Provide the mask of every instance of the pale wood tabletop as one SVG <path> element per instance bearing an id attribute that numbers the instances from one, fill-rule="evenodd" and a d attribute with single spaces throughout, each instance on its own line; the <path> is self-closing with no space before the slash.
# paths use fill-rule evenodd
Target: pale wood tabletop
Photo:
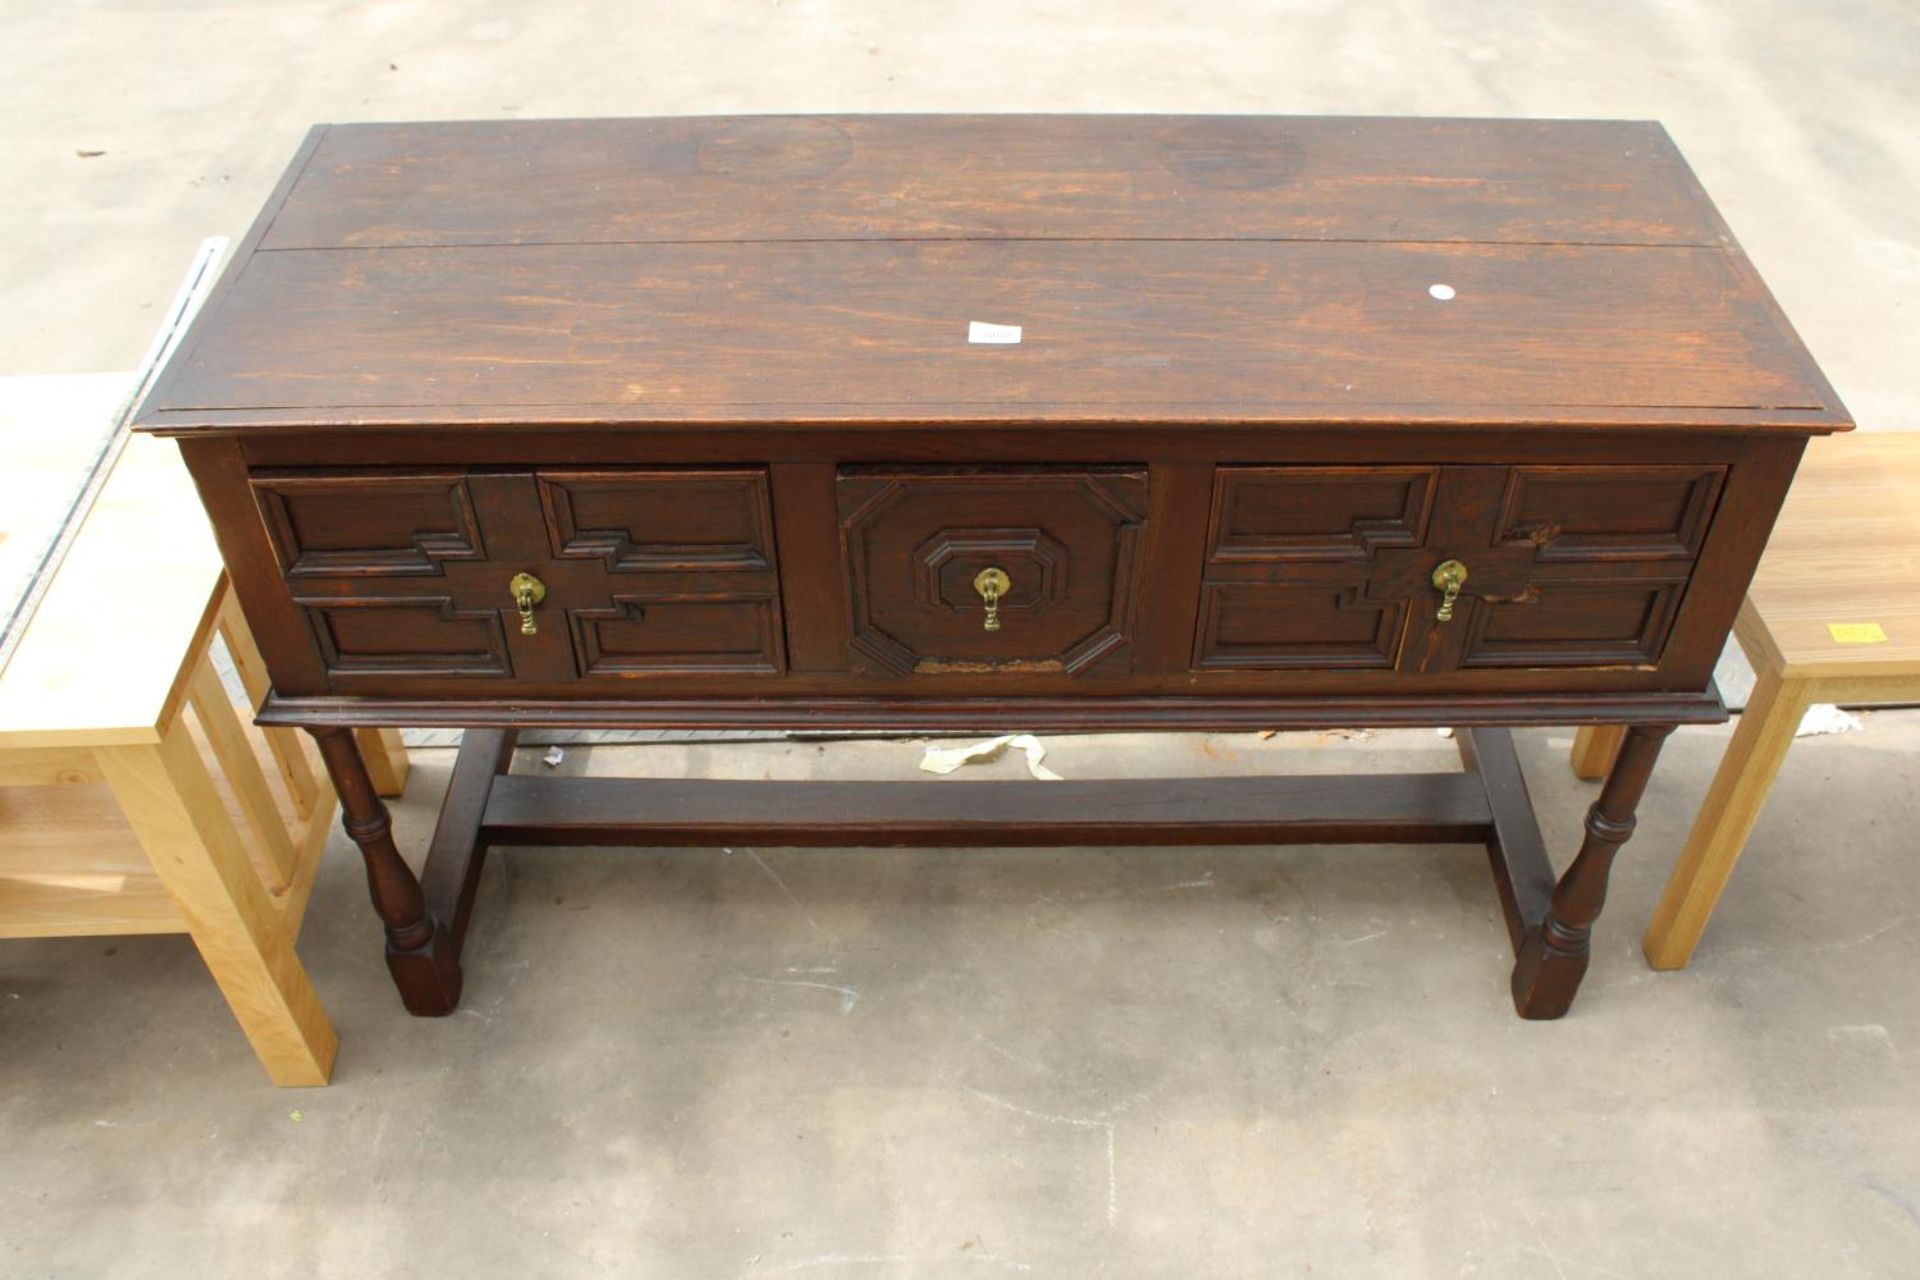
<path id="1" fill-rule="evenodd" d="M 6 667 L 0 671 L 0 747 L 152 742 L 184 692 L 182 658 L 214 623 L 213 608 L 224 568 L 177 447 L 172 442 L 137 436 L 130 440 Z"/>
<path id="2" fill-rule="evenodd" d="M 1920 433 L 1860 432 L 1812 440 L 1751 587 L 1739 626 L 1743 644 L 1760 644 L 1780 668 L 1809 677 L 1909 675 L 1920 669 Z"/>

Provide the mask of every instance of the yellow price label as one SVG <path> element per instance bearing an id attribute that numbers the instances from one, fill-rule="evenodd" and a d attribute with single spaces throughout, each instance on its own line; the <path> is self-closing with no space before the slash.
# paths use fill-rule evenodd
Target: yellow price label
<path id="1" fill-rule="evenodd" d="M 1828 623 L 1827 628 L 1832 639 L 1838 644 L 1864 644 L 1885 643 L 1888 637 L 1880 624 L 1871 622 L 1865 623 Z"/>

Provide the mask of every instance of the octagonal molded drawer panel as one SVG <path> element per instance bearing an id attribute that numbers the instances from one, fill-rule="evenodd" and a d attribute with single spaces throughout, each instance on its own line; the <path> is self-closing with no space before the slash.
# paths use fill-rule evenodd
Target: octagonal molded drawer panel
<path id="1" fill-rule="evenodd" d="M 1125 672 L 1147 499 L 1145 469 L 1093 467 L 1049 467 L 1012 469 L 846 468 L 837 479 L 842 544 L 849 588 L 850 642 L 856 654 L 885 671 L 903 675 L 992 671 Z M 999 568 L 1008 582 L 996 605 L 997 628 L 990 628 L 987 602 L 974 587 L 981 572 Z"/>

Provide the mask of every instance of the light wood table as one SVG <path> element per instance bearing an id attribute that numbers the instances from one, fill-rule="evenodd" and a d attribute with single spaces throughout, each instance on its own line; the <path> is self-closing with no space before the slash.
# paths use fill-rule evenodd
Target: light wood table
<path id="1" fill-rule="evenodd" d="M 191 936 L 272 1080 L 281 1086 L 326 1084 L 336 1051 L 336 1037 L 293 947 L 335 807 L 334 790 L 293 731 L 256 729 L 238 713 L 212 661 L 216 633 L 224 642 L 255 708 L 268 691 L 265 669 L 233 597 L 188 475 L 172 443 L 138 436 L 120 457 L 0 679 L 0 937 L 186 932 Z M 379 759 L 374 778 L 389 794 L 403 786 L 407 761 L 393 730 L 361 732 L 360 746 Z"/>
<path id="2" fill-rule="evenodd" d="M 1862 704 L 1920 701 L 1920 433 L 1880 433 L 1838 436 L 1812 441 L 1739 615 L 1735 632 L 1759 679 L 1643 940 L 1647 960 L 1658 970 L 1685 967 L 1747 842 L 1808 706 L 1818 702 Z M 1583 729 L 1574 742 L 1574 769 L 1585 778 L 1604 776 L 1621 730 Z"/>

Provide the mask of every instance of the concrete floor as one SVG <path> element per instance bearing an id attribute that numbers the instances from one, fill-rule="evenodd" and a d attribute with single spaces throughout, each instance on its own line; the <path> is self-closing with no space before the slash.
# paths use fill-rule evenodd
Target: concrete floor
<path id="1" fill-rule="evenodd" d="M 488 870 L 463 1013 L 440 1023 L 404 1018 L 387 983 L 354 855 L 335 840 L 301 948 L 345 1042 L 332 1089 L 272 1091 L 182 939 L 0 944 L 0 1276 L 650 1276 L 1552 1276 L 1920 1276 L 1920 946 L 1912 861 L 1920 714 L 1884 713 L 1863 734 L 1801 743 L 1695 967 L 1655 976 L 1635 942 L 1725 738 L 1724 729 L 1677 734 L 1621 868 L 1583 1000 L 1562 1024 L 1522 1025 L 1505 1002 L 1506 944 L 1476 850 L 506 853 Z M 792 0 L 702 5 L 104 0 L 9 7 L 0 18 L 0 375 L 131 368 L 198 240 L 242 231 L 308 124 L 320 120 L 819 110 L 1130 110 L 1623 116 L 1664 120 L 1864 427 L 1919 427 L 1920 15 L 1911 4 L 1635 0 L 1592 6 L 1424 1 L 923 3 Z M 1410 733 L 1301 751 L 1292 738 L 1061 739 L 1053 761 L 1068 777 L 1223 769 L 1434 767 L 1451 749 Z M 914 747 L 866 744 L 576 751 L 567 767 L 909 777 Z M 1556 849 L 1567 852 L 1590 791 L 1564 769 L 1564 733 L 1522 739 Z M 419 850 L 450 758 L 424 752 L 399 830 Z"/>
<path id="2" fill-rule="evenodd" d="M 320 1092 L 270 1089 L 187 942 L 171 938 L 7 943 L 0 954 L 0 1275 L 40 1277 L 380 1277 L 423 1263 L 450 1277 L 907 1277 L 1007 1273 L 1052 1277 L 1335 1276 L 1896 1276 L 1920 1268 L 1920 908 L 1911 877 L 1920 712 L 1870 714 L 1866 733 L 1799 743 L 1743 868 L 1691 970 L 1653 974 L 1636 940 L 1727 734 L 1723 728 L 1676 734 L 1618 870 L 1586 990 L 1563 1022 L 1523 1024 L 1507 1003 L 1508 950 L 1482 852 L 1473 848 L 918 851 L 501 851 L 482 881 L 462 1012 L 439 1022 L 406 1018 L 389 986 L 355 854 L 336 839 L 316 892 L 301 950 L 344 1040 L 334 1085 Z M 1452 767 L 1453 747 L 1427 730 L 1349 740 L 1318 735 L 1056 738 L 1048 763 L 1070 777 Z M 574 749 L 562 768 L 597 773 L 914 778 L 917 744 L 871 742 Z M 1564 858 L 1592 790 L 1565 767 L 1565 731 L 1520 738 L 1553 848 Z M 452 760 L 424 751 L 397 823 L 404 848 L 421 850 Z M 1025 774 L 1011 758 L 932 785 Z"/>

